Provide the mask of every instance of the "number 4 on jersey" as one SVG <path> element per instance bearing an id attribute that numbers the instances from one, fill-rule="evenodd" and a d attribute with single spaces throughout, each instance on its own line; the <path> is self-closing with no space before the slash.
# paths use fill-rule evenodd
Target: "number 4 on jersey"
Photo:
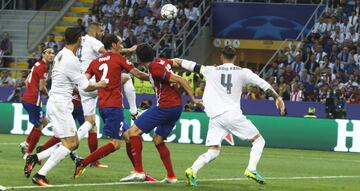
<path id="1" fill-rule="evenodd" d="M 227 94 L 231 94 L 231 89 L 233 85 L 231 81 L 232 75 L 230 74 L 224 75 L 226 74 L 221 74 L 221 85 L 226 88 L 226 90 Z"/>

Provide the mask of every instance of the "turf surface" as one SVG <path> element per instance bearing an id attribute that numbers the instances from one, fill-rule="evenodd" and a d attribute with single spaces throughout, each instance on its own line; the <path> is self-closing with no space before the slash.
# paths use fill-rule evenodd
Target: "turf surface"
<path id="1" fill-rule="evenodd" d="M 22 135 L 10 135 L 0 134 L 0 185 L 17 190 L 21 189 L 32 190 L 83 190 L 87 189 L 98 190 L 124 190 L 131 191 L 148 190 L 181 191 L 185 190 L 218 191 L 226 190 L 249 191 L 264 191 L 268 190 L 285 191 L 302 191 L 306 190 L 317 191 L 360 191 L 360 153 L 347 153 L 318 151 L 265 148 L 258 169 L 267 180 L 267 185 L 260 185 L 253 181 L 244 178 L 243 173 L 247 165 L 250 147 L 235 147 L 227 146 L 223 147 L 219 158 L 204 168 L 198 173 L 199 183 L 197 187 L 185 187 L 184 173 L 185 169 L 190 166 L 197 157 L 206 150 L 205 145 L 194 145 L 169 143 L 174 167 L 180 183 L 172 184 L 119 184 L 118 180 L 122 177 L 127 176 L 132 169 L 123 146 L 116 152 L 101 160 L 103 164 L 108 164 L 111 168 L 105 169 L 87 168 L 86 172 L 77 181 L 72 178 L 74 165 L 68 156 L 55 168 L 47 176 L 51 184 L 59 186 L 45 189 L 34 187 L 30 179 L 25 178 L 23 174 L 24 161 L 17 145 L 26 138 Z M 166 174 L 156 149 L 151 142 L 144 143 L 143 152 L 144 169 L 158 180 L 164 178 Z M 87 143 L 85 139 L 80 146 L 78 153 L 83 156 L 88 153 Z M 104 145 L 107 141 L 103 139 L 99 141 L 99 146 Z M 42 137 L 41 144 L 49 137 Z M 33 174 L 40 169 L 37 165 Z"/>

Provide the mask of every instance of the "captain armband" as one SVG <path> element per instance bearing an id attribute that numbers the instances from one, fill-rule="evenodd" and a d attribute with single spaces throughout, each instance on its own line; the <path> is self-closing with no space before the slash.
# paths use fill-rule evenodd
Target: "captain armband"
<path id="1" fill-rule="evenodd" d="M 192 72 L 200 73 L 201 69 L 201 65 L 195 63 L 195 62 L 183 59 L 181 63 L 181 67 L 189 71 L 194 71 Z"/>

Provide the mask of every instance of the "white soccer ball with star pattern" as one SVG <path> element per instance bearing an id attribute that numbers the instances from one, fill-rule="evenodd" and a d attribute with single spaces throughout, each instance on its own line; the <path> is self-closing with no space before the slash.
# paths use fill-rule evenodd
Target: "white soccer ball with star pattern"
<path id="1" fill-rule="evenodd" d="M 176 18 L 178 10 L 174 5 L 170 4 L 165 4 L 161 9 L 161 17 L 166 20 L 170 20 Z"/>

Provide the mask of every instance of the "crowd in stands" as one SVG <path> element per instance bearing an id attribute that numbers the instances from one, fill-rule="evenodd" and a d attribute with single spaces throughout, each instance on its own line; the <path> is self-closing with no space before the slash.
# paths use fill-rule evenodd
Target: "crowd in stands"
<path id="1" fill-rule="evenodd" d="M 336 1 L 336 3 L 330 3 L 324 14 L 315 25 L 310 35 L 301 42 L 298 43 L 294 42 L 279 52 L 271 65 L 266 68 L 263 78 L 269 82 L 280 94 L 284 100 L 297 101 L 320 101 L 325 103 L 330 100 L 334 100 L 337 107 L 342 107 L 344 103 L 355 104 L 360 104 L 360 73 L 359 69 L 360 65 L 360 43 L 359 39 L 360 27 L 360 0 L 351 3 L 344 1 Z M 259 88 L 250 86 L 246 91 L 245 97 L 252 99 L 265 99 L 266 95 L 261 94 Z"/>

